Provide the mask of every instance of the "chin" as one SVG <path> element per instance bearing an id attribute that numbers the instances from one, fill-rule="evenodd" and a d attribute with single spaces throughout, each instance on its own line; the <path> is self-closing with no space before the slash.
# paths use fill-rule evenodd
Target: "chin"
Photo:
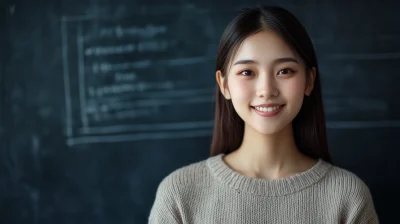
<path id="1" fill-rule="evenodd" d="M 268 129 L 270 130 L 257 130 L 257 132 L 263 135 L 271 135 L 279 133 L 282 129 L 273 129 L 275 130 Z"/>
<path id="2" fill-rule="evenodd" d="M 263 135 L 271 135 L 281 132 L 283 129 L 283 127 L 278 126 L 266 128 L 267 127 L 258 127 L 252 126 L 253 131 L 259 133 Z"/>

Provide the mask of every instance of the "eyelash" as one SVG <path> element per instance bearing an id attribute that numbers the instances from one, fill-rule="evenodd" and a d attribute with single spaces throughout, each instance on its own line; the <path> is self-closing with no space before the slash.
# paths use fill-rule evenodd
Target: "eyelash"
<path id="1" fill-rule="evenodd" d="M 295 72 L 291 69 L 287 68 L 284 69 L 280 70 L 278 73 L 281 71 L 286 70 L 287 70 L 291 73 L 290 74 Z M 285 75 L 286 75 L 286 74 L 285 73 Z"/>
<path id="2" fill-rule="evenodd" d="M 292 69 L 286 68 L 284 69 L 282 69 L 278 71 L 278 73 L 282 71 L 287 70 L 291 73 L 295 73 L 294 72 Z M 243 72 L 248 72 L 249 71 L 253 73 L 255 73 L 250 70 L 244 70 L 238 73 L 240 74 L 241 76 Z M 251 76 L 249 75 L 242 75 L 245 76 Z M 284 74 L 282 75 L 286 75 L 288 74 Z"/>

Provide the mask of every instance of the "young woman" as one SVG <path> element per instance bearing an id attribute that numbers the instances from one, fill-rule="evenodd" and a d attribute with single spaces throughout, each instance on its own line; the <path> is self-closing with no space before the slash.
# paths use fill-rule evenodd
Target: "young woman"
<path id="1" fill-rule="evenodd" d="M 216 73 L 217 89 L 215 123 L 210 157 L 205 160 L 183 167 L 171 173 L 159 184 L 154 204 L 149 215 L 149 223 L 197 223 L 201 224 L 224 223 L 362 223 L 379 223 L 370 191 L 364 182 L 353 173 L 333 165 L 328 150 L 319 73 L 316 55 L 311 41 L 305 29 L 291 13 L 281 7 L 259 7 L 244 9 L 228 26 L 221 37 L 216 63 Z"/>

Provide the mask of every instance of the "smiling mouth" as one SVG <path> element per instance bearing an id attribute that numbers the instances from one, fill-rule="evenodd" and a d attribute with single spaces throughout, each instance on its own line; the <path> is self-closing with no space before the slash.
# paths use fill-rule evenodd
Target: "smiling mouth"
<path id="1" fill-rule="evenodd" d="M 285 105 L 278 105 L 274 106 L 252 106 L 250 107 L 260 112 L 268 113 L 269 112 L 273 112 L 278 110 L 284 106 Z"/>
<path id="2" fill-rule="evenodd" d="M 259 115 L 263 117 L 272 117 L 280 113 L 282 109 L 285 105 L 278 105 L 274 106 L 264 107 L 255 106 L 251 106 L 252 110 L 253 110 Z"/>

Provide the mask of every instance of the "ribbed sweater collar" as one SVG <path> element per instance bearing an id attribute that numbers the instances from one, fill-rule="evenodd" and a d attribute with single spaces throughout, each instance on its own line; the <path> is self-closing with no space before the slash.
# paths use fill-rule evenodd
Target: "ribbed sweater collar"
<path id="1" fill-rule="evenodd" d="M 213 176 L 229 186 L 239 192 L 245 192 L 253 194 L 271 196 L 280 196 L 290 194 L 299 191 L 312 185 L 320 180 L 327 172 L 332 165 L 321 159 L 310 169 L 301 173 L 285 178 L 274 180 L 270 180 L 246 176 L 239 173 L 230 168 L 224 161 L 222 158 L 225 154 L 222 153 L 207 159 L 207 164 Z"/>

